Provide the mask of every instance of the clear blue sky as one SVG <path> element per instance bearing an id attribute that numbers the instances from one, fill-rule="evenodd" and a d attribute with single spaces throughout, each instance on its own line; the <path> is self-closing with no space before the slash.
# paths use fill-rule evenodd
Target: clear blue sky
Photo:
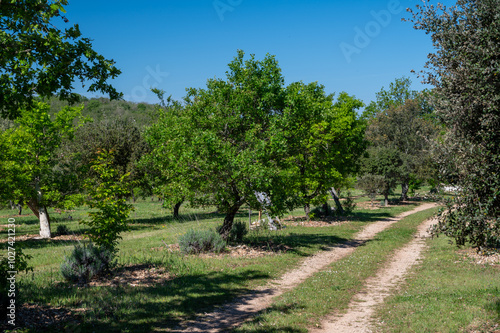
<path id="1" fill-rule="evenodd" d="M 84 36 L 93 39 L 94 48 L 106 57 L 114 59 L 123 73 L 111 83 L 131 101 L 157 103 L 156 97 L 148 90 L 153 86 L 164 90 L 176 99 L 182 99 L 187 87 L 204 87 L 208 78 L 219 77 L 224 79 L 227 65 L 240 49 L 261 59 L 268 53 L 276 56 L 287 84 L 301 80 L 306 83 L 317 81 L 325 86 L 328 93 L 346 92 L 368 103 L 375 98 L 375 93 L 398 77 L 407 76 L 413 81 L 413 88 L 417 90 L 424 88 L 419 78 L 409 71 L 422 69 L 429 53 L 433 51 L 430 37 L 421 31 L 414 30 L 411 23 L 400 22 L 402 17 L 409 17 L 406 7 L 414 7 L 420 0 L 311 1 L 285 0 L 276 1 L 244 0 L 113 1 L 70 0 L 66 15 L 71 23 L 78 23 Z M 96 96 L 84 92 L 87 97 Z"/>

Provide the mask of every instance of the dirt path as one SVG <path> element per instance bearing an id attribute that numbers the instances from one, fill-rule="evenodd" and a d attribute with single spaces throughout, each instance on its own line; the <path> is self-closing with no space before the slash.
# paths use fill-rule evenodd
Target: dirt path
<path id="1" fill-rule="evenodd" d="M 312 333 L 324 333 L 328 332 L 345 333 L 363 333 L 374 332 L 370 328 L 375 307 L 383 302 L 393 288 L 403 281 L 405 276 L 408 271 L 417 261 L 420 257 L 422 251 L 425 247 L 425 239 L 429 236 L 427 231 L 431 225 L 438 222 L 433 219 L 429 219 L 419 226 L 416 237 L 409 243 L 394 254 L 390 262 L 373 277 L 367 280 L 363 291 L 354 296 L 346 313 L 340 316 L 331 315 L 322 322 L 321 329 L 314 329 L 309 331 Z"/>
<path id="2" fill-rule="evenodd" d="M 273 298 L 282 294 L 286 291 L 295 287 L 312 275 L 332 263 L 345 257 L 353 252 L 358 246 L 371 239 L 378 233 L 384 230 L 404 217 L 437 206 L 433 203 L 425 203 L 412 210 L 401 214 L 394 218 L 389 218 L 370 224 L 357 234 L 352 241 L 335 245 L 329 248 L 329 250 L 321 252 L 304 260 L 299 266 L 283 275 L 280 279 L 270 282 L 267 286 L 260 288 L 249 294 L 238 298 L 232 302 L 221 307 L 212 313 L 208 313 L 194 321 L 189 321 L 182 324 L 182 327 L 170 331 L 173 332 L 223 332 L 237 326 L 271 305 Z"/>

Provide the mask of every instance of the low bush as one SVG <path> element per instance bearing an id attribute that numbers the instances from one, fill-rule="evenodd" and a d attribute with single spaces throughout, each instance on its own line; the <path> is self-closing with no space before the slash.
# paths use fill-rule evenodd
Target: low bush
<path id="1" fill-rule="evenodd" d="M 56 230 L 56 234 L 61 235 L 66 235 L 70 234 L 70 231 L 66 225 L 58 225 Z"/>
<path id="2" fill-rule="evenodd" d="M 351 193 L 349 192 L 348 191 L 346 200 L 344 201 L 342 205 L 344 210 L 344 214 L 347 215 L 351 215 L 354 211 L 356 207 L 356 203 L 354 201 L 351 197 Z"/>
<path id="3" fill-rule="evenodd" d="M 249 230 L 247 224 L 241 221 L 235 221 L 229 235 L 228 236 L 226 240 L 229 243 L 242 243 L 243 239 L 244 236 L 248 234 Z M 222 225 L 218 227 L 217 228 L 216 230 L 219 234 L 219 232 L 222 227 Z"/>
<path id="4" fill-rule="evenodd" d="M 93 243 L 83 244 L 76 244 L 70 256 L 66 256 L 63 263 L 61 265 L 61 272 L 63 276 L 67 281 L 80 284 L 81 285 L 88 283 L 91 279 L 108 274 L 113 265 L 114 256 L 112 252 L 104 248 L 94 246 Z"/>
<path id="5" fill-rule="evenodd" d="M 205 252 L 220 252 L 226 247 L 226 242 L 222 238 L 219 233 L 213 230 L 195 230 L 191 229 L 184 235 L 180 236 L 179 241 L 179 246 L 182 253 L 187 254 L 193 254 Z"/>

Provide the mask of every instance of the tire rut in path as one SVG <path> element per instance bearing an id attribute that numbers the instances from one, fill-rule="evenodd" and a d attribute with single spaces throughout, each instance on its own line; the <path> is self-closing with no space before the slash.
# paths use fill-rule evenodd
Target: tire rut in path
<path id="1" fill-rule="evenodd" d="M 230 303 L 224 305 L 213 312 L 199 317 L 195 320 L 189 321 L 182 323 L 180 327 L 168 331 L 173 332 L 224 332 L 239 325 L 257 314 L 271 305 L 274 298 L 295 287 L 315 273 L 321 270 L 330 264 L 343 258 L 350 254 L 360 245 L 371 239 L 378 233 L 384 230 L 401 219 L 414 213 L 432 208 L 437 205 L 433 203 L 425 203 L 409 211 L 405 212 L 393 218 L 384 219 L 370 224 L 361 231 L 355 235 L 353 240 L 332 246 L 327 250 L 316 254 L 306 259 L 296 268 L 286 273 L 280 278 L 269 283 L 267 286 L 261 287 L 246 295 L 237 298 Z"/>
<path id="2" fill-rule="evenodd" d="M 431 225 L 437 223 L 437 219 L 428 219 L 419 226 L 414 239 L 394 253 L 384 268 L 380 269 L 377 274 L 366 281 L 363 290 L 354 296 L 350 304 L 346 313 L 341 315 L 330 315 L 323 321 L 320 329 L 313 329 L 308 332 L 313 333 L 325 333 L 329 332 L 342 333 L 368 333 L 373 332 L 372 323 L 374 312 L 376 307 L 384 302 L 384 299 L 391 294 L 391 290 L 403 281 L 410 268 L 417 263 L 426 245 L 425 239 L 429 237 L 428 230 Z"/>

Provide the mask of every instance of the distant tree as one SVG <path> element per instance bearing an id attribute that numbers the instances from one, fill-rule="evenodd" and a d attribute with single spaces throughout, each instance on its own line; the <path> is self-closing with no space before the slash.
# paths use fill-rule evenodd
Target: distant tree
<path id="1" fill-rule="evenodd" d="M 278 167 L 283 171 L 283 179 L 287 182 L 282 186 L 291 192 L 288 197 L 298 197 L 294 200 L 305 208 L 306 217 L 309 217 L 311 203 L 322 203 L 327 201 L 330 189 L 343 183 L 345 178 L 356 171 L 358 166 L 358 159 L 363 153 L 365 148 L 364 133 L 364 123 L 359 120 L 356 111 L 363 103 L 346 93 L 339 94 L 338 101 L 334 101 L 333 96 L 325 94 L 324 87 L 315 83 L 305 84 L 300 81 L 289 85 L 286 89 L 285 107 L 282 116 L 274 118 L 276 121 L 272 130 L 274 134 L 275 151 L 282 153 L 278 158 Z"/>
<path id="2" fill-rule="evenodd" d="M 253 55 L 244 61 L 244 51 L 238 51 L 237 55 L 229 65 L 226 80 L 213 78 L 208 80 L 206 89 L 189 89 L 184 108 L 176 112 L 165 110 L 158 121 L 148 131 L 148 141 L 153 148 L 153 155 L 157 156 L 158 169 L 175 171 L 175 184 L 180 184 L 189 191 L 189 199 L 191 206 L 212 205 L 226 215 L 220 233 L 224 238 L 228 236 L 239 208 L 245 203 L 256 206 L 255 191 L 268 192 L 272 200 L 275 195 L 271 187 L 271 179 L 276 171 L 270 166 L 272 153 L 268 148 L 273 133 L 269 130 L 272 119 L 280 114 L 283 107 L 283 88 L 284 80 L 277 62 L 274 57 L 269 55 L 259 62 Z M 279 200 L 273 200 L 273 208 L 279 205 Z"/>
<path id="3" fill-rule="evenodd" d="M 134 195 L 133 186 L 146 186 L 143 171 L 136 166 L 141 157 L 149 151 L 149 147 L 145 141 L 142 134 L 133 120 L 129 119 L 124 120 L 120 119 L 108 119 L 106 118 L 100 121 L 91 121 L 78 128 L 74 134 L 74 138 L 66 143 L 64 150 L 74 170 L 82 180 L 97 176 L 91 167 L 93 161 L 97 159 L 100 151 L 104 150 L 114 152 L 111 156 L 113 168 L 121 175 L 130 173 L 130 184 L 129 195 Z"/>
<path id="4" fill-rule="evenodd" d="M 61 15 L 65 12 L 64 8 L 67 4 L 67 0 L 42 0 L 38 1 L 18 0 L 19 1 L 0 1 L 0 116 L 12 119 L 18 117 L 22 111 L 36 106 L 35 97 L 48 97 L 56 94 L 62 99 L 74 102 L 79 101 L 79 95 L 73 92 L 73 85 L 75 80 L 90 84 L 87 90 L 93 92 L 99 91 L 108 94 L 113 98 L 118 98 L 122 96 L 106 81 L 115 77 L 121 73 L 114 65 L 114 61 L 106 59 L 92 48 L 91 40 L 83 37 L 77 24 L 63 30 L 57 27 L 59 22 L 67 23 L 68 19 Z"/>
<path id="5" fill-rule="evenodd" d="M 500 19 L 500 0 L 475 1 L 471 0 L 457 0 L 455 6 L 447 8 L 441 4 L 434 6 L 427 1 L 410 11 L 415 29 L 422 30 L 431 35 L 436 52 L 429 55 L 429 60 L 425 66 L 429 69 L 424 74 L 427 83 L 434 85 L 435 95 L 433 102 L 437 117 L 447 126 L 449 139 L 443 142 L 447 147 L 443 150 L 449 153 L 444 162 L 454 164 L 453 169 L 457 170 L 457 182 L 461 193 L 451 201 L 445 214 L 441 215 L 436 231 L 453 237 L 459 246 L 468 242 L 477 247 L 496 246 L 500 245 L 500 130 Z"/>
<path id="6" fill-rule="evenodd" d="M 400 180 L 402 188 L 401 200 L 408 200 L 407 194 L 412 177 L 422 179 L 428 177 L 429 170 L 430 154 L 432 144 L 439 133 L 440 129 L 435 120 L 430 117 L 427 109 L 423 107 L 422 99 L 419 95 L 417 99 L 407 100 L 401 105 L 391 106 L 384 112 L 377 113 L 374 117 L 369 120 L 366 135 L 367 139 L 376 147 L 386 147 L 394 149 L 398 151 L 403 164 L 400 170 Z"/>
<path id="7" fill-rule="evenodd" d="M 74 173 L 68 172 L 58 149 L 61 145 L 62 139 L 72 139 L 76 127 L 74 123 L 79 123 L 81 108 L 65 107 L 52 117 L 48 116 L 49 106 L 38 101 L 30 110 L 22 109 L 20 115 L 15 122 L 16 126 L 0 133 L 0 146 L 3 146 L 1 162 L 3 185 L 0 189 L 0 196 L 6 200 L 14 200 L 26 203 L 40 221 L 40 236 L 44 238 L 51 238 L 50 220 L 47 208 L 51 206 L 67 208 L 75 205 L 78 201 L 78 189 L 75 185 Z"/>
<path id="8" fill-rule="evenodd" d="M 372 147 L 368 149 L 368 156 L 364 157 L 360 175 L 374 175 L 383 177 L 383 181 L 372 176 L 368 179 L 376 180 L 378 184 L 381 184 L 380 192 L 384 197 L 384 204 L 388 206 L 388 196 L 395 187 L 401 176 L 402 168 L 404 163 L 399 152 L 396 149 L 384 147 Z"/>
<path id="9" fill-rule="evenodd" d="M 411 88 L 412 81 L 407 77 L 403 77 L 399 78 L 396 78 L 395 81 L 390 83 L 388 91 L 383 88 L 380 91 L 376 93 L 376 100 L 371 102 L 365 109 L 363 113 L 363 118 L 369 119 L 385 112 L 392 107 L 397 107 L 404 104 L 409 99 L 413 100 L 417 98 L 419 93 Z"/>
<path id="10" fill-rule="evenodd" d="M 375 200 L 376 195 L 381 193 L 386 183 L 383 175 L 364 174 L 357 179 L 356 187 L 361 189 L 370 197 L 371 205 L 372 207 L 374 198 Z"/>

